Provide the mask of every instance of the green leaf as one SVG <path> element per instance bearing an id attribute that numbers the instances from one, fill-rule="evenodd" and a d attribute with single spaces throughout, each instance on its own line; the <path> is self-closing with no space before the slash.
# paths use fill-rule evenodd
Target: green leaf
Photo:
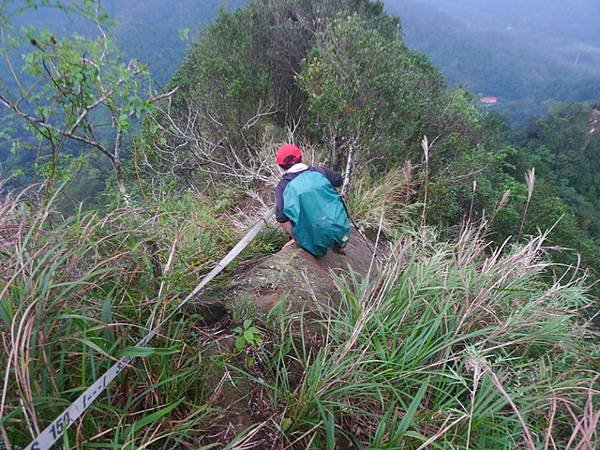
<path id="1" fill-rule="evenodd" d="M 187 41 L 189 40 L 189 36 L 190 30 L 189 28 L 182 28 L 178 30 L 179 38 L 183 41 Z"/>
<path id="2" fill-rule="evenodd" d="M 235 344 L 237 350 L 239 351 L 243 350 L 243 349 L 245 345 L 245 341 L 244 337 L 240 336 L 239 335 L 236 339 Z"/>
<path id="3" fill-rule="evenodd" d="M 130 121 L 128 115 L 124 114 L 121 114 L 118 119 L 118 126 L 120 130 L 124 132 L 127 131 L 130 125 Z"/>
<path id="4" fill-rule="evenodd" d="M 13 307 L 9 300 L 10 297 L 4 297 L 0 302 L 0 317 L 7 325 L 11 324 L 13 319 L 14 313 Z"/>
<path id="5" fill-rule="evenodd" d="M 243 336 L 247 342 L 252 342 L 254 341 L 254 332 L 250 329 L 248 329 L 244 331 Z"/>
<path id="6" fill-rule="evenodd" d="M 112 307 L 112 299 L 108 296 L 103 303 L 102 308 L 102 320 L 105 324 L 109 324 L 113 322 Z"/>
<path id="7" fill-rule="evenodd" d="M 243 326 L 245 329 L 249 328 L 252 323 L 252 320 L 250 319 L 246 319 L 245 321 L 244 319 Z"/>
<path id="8" fill-rule="evenodd" d="M 290 418 L 284 417 L 281 422 L 281 427 L 283 431 L 285 431 L 290 428 L 292 424 L 292 420 Z"/>
<path id="9" fill-rule="evenodd" d="M 428 381 L 421 386 L 421 387 L 415 396 L 413 400 L 409 406 L 395 434 L 396 439 L 397 438 L 405 434 L 411 424 L 412 424 L 414 415 L 423 398 L 425 393 L 428 386 Z"/>
<path id="10" fill-rule="evenodd" d="M 99 345 L 95 342 L 90 339 L 82 338 L 77 340 L 79 341 L 86 346 L 91 348 L 99 353 L 103 355 L 108 356 L 108 354 L 107 350 Z M 104 343 L 103 341 L 97 338 L 94 340 Z"/>
<path id="11" fill-rule="evenodd" d="M 154 355 L 165 355 L 172 354 L 178 351 L 175 347 L 162 348 L 146 347 L 138 347 L 135 346 L 131 347 L 127 347 L 123 349 L 118 353 L 120 357 L 126 356 L 133 357 L 146 357 Z"/>
<path id="12" fill-rule="evenodd" d="M 180 404 L 183 400 L 183 397 L 175 402 L 148 415 L 143 417 L 143 418 L 133 424 L 130 429 L 130 432 L 134 433 L 145 426 L 158 422 L 161 418 L 168 414 Z"/>

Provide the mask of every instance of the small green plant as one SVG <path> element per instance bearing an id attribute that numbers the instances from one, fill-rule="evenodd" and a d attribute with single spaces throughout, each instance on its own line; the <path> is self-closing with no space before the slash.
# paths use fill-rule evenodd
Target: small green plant
<path id="1" fill-rule="evenodd" d="M 262 343 L 261 331 L 257 328 L 252 325 L 252 319 L 245 319 L 241 328 L 240 326 L 236 327 L 233 331 L 238 335 L 235 342 L 236 348 L 239 351 L 243 350 L 246 346 L 260 346 Z"/>

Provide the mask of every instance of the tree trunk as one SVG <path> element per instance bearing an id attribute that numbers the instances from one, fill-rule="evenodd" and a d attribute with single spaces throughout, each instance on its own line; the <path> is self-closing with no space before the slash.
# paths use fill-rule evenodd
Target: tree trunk
<path id="1" fill-rule="evenodd" d="M 131 205 L 131 200 L 126 188 L 119 160 L 114 159 L 112 162 L 115 173 L 117 186 L 122 200 L 126 208 L 129 208 Z"/>

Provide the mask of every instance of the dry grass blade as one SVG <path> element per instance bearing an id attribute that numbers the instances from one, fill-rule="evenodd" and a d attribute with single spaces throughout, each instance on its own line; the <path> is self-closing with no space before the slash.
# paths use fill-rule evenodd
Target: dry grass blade
<path id="1" fill-rule="evenodd" d="M 511 397 L 504 388 L 502 384 L 495 373 L 491 368 L 487 367 L 486 370 L 487 373 L 491 378 L 495 386 L 510 405 L 520 422 L 526 439 L 527 448 L 530 450 L 536 450 L 536 446 L 528 426 L 521 414 L 519 410 L 513 401 Z"/>
<path id="2" fill-rule="evenodd" d="M 353 180 L 353 185 L 348 197 L 348 205 L 353 219 L 361 229 L 371 232 L 376 232 L 379 228 L 380 220 L 383 216 L 382 229 L 384 235 L 392 235 L 393 231 L 409 219 L 412 212 L 410 201 L 415 193 L 411 163 L 407 162 L 402 168 L 389 171 L 385 176 L 375 182 L 365 177 L 359 177 Z"/>
<path id="3" fill-rule="evenodd" d="M 495 207 L 491 217 L 489 220 L 489 223 L 493 223 L 499 211 L 505 207 L 508 203 L 510 198 L 511 193 L 511 189 L 507 189 L 503 194 L 500 200 Z"/>
<path id="4" fill-rule="evenodd" d="M 468 417 L 467 415 L 462 415 L 456 419 L 448 425 L 444 424 L 442 428 L 416 449 L 421 450 L 428 448 L 431 444 L 437 440 L 459 423 Z M 448 418 L 446 422 L 450 420 Z"/>
<path id="5" fill-rule="evenodd" d="M 526 179 L 527 190 L 528 196 L 527 194 L 528 202 L 532 199 L 531 198 L 534 190 L 535 182 L 535 168 L 530 168 L 526 173 L 525 179 Z"/>
<path id="6" fill-rule="evenodd" d="M 424 225 L 426 222 L 426 211 L 428 199 L 429 170 L 429 157 L 430 147 L 427 136 L 424 136 L 421 145 L 423 152 L 424 156 L 425 174 L 424 193 L 423 208 L 421 220 L 421 224 Z"/>
<path id="7" fill-rule="evenodd" d="M 569 440 L 565 448 L 570 449 L 580 435 L 580 441 L 573 448 L 576 450 L 582 449 L 591 450 L 595 447 L 596 439 L 598 432 L 598 427 L 600 420 L 600 408 L 595 407 L 595 401 L 599 398 L 600 392 L 593 387 L 600 378 L 600 374 L 596 376 L 592 381 L 588 389 L 586 402 L 584 407 L 582 416 L 579 419 L 570 411 L 575 423 Z"/>
<path id="8" fill-rule="evenodd" d="M 527 201 L 518 233 L 518 238 L 520 239 L 522 235 L 523 228 L 526 218 L 534 189 L 535 183 L 535 168 L 531 168 L 526 172 L 525 176 L 527 188 Z"/>

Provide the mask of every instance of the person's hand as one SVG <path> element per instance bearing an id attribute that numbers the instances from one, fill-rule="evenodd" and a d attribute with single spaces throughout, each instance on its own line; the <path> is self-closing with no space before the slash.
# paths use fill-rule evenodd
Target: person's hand
<path id="1" fill-rule="evenodd" d="M 289 240 L 282 248 L 282 250 L 287 248 L 295 244 L 295 238 L 294 240 L 293 238 Z"/>

